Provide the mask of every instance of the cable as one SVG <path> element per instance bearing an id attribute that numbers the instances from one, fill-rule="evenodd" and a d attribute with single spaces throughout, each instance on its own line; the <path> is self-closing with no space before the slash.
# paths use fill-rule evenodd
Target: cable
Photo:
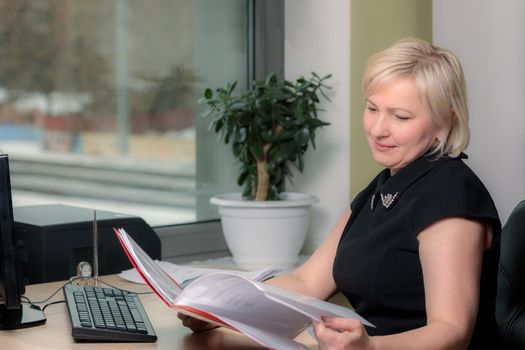
<path id="1" fill-rule="evenodd" d="M 41 301 L 36 301 L 32 302 L 28 297 L 24 296 L 24 297 L 29 303 L 33 305 L 38 304 L 42 304 L 47 302 L 48 301 L 60 291 L 65 286 L 71 283 L 76 280 L 82 279 L 86 280 L 90 278 L 88 278 L 77 276 L 73 276 L 75 277 L 71 277 L 69 281 L 65 283 L 56 290 L 47 298 Z"/>
<path id="2" fill-rule="evenodd" d="M 97 279 L 89 277 L 72 276 L 69 281 L 65 283 L 56 290 L 47 298 L 41 301 L 32 301 L 26 296 L 20 297 L 23 299 L 33 307 L 40 308 L 37 304 L 43 304 L 47 302 L 56 295 L 59 291 L 63 289 L 63 287 L 75 281 L 80 280 L 88 281 L 91 280 L 99 282 L 108 286 L 112 288 L 117 289 L 124 292 L 131 293 L 138 295 L 152 294 L 152 291 L 146 292 L 137 292 L 131 291 L 124 289 L 119 288 L 98 278 Z M 65 302 L 65 299 L 60 301 L 55 301 L 44 305 L 41 309 L 44 310 L 47 306 L 60 303 Z"/>
<path id="3" fill-rule="evenodd" d="M 39 309 L 43 312 L 46 307 L 50 305 L 55 304 L 62 302 L 65 302 L 65 300 L 60 301 L 52 302 L 41 307 L 36 304 L 42 304 L 47 302 L 48 301 L 55 295 L 65 286 L 71 283 L 76 280 L 81 279 L 86 279 L 86 278 L 78 276 L 73 276 L 75 277 L 71 277 L 69 281 L 65 283 L 51 294 L 49 297 L 41 301 L 37 301 L 33 302 L 26 296 L 25 295 L 21 296 L 21 299 L 25 300 L 30 306 L 34 308 Z"/>
<path id="4" fill-rule="evenodd" d="M 59 300 L 61 301 L 57 301 L 51 302 L 49 303 L 44 305 L 41 309 L 42 312 L 44 312 L 44 311 L 48 306 L 61 303 L 65 303 L 65 300 Z"/>

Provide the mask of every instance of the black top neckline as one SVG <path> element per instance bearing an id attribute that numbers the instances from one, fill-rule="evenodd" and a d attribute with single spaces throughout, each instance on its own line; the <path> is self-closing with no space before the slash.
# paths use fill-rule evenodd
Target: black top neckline
<path id="1" fill-rule="evenodd" d="M 387 210 L 392 208 L 396 204 L 397 200 L 408 187 L 420 178 L 433 169 L 444 162 L 452 160 L 459 160 L 469 158 L 466 154 L 462 153 L 457 157 L 442 156 L 440 157 L 427 153 L 402 168 L 392 176 L 389 168 L 385 168 L 378 176 L 377 184 L 374 193 L 372 207 L 376 206 L 374 201 L 382 202 L 384 206 Z"/>

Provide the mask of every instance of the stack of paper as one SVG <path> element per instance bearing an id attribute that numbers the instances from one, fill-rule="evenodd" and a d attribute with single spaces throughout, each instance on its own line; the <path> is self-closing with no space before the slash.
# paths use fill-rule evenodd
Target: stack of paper
<path id="1" fill-rule="evenodd" d="M 252 271 L 244 271 L 208 268 L 201 268 L 189 265 L 180 265 L 164 261 L 155 260 L 156 264 L 184 287 L 190 282 L 197 278 L 211 273 L 226 272 L 240 275 L 250 280 L 259 281 L 263 281 L 277 275 L 284 270 L 270 267 L 263 269 Z M 145 282 L 134 268 L 120 272 L 119 276 L 124 279 L 132 282 L 145 284 Z"/>

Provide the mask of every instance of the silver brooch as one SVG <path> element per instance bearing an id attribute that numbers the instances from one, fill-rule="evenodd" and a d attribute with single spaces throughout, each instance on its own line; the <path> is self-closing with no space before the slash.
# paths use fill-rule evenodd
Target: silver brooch
<path id="1" fill-rule="evenodd" d="M 396 198 L 398 194 L 398 192 L 397 191 L 394 195 L 390 194 L 391 193 L 384 195 L 381 193 L 380 195 L 382 203 L 383 206 L 388 209 L 392 204 Z"/>

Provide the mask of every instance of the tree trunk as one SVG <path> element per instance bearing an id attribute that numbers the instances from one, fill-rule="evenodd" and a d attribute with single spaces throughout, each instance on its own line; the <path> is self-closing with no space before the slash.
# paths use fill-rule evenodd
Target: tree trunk
<path id="1" fill-rule="evenodd" d="M 266 168 L 267 163 L 265 158 L 264 160 L 257 160 L 257 188 L 255 200 L 258 201 L 263 201 L 267 200 L 268 195 L 269 181 L 269 175 Z"/>
<path id="2" fill-rule="evenodd" d="M 265 144 L 263 148 L 263 159 L 259 159 L 255 157 L 257 164 L 257 187 L 255 199 L 257 201 L 263 201 L 267 200 L 268 196 L 269 183 L 270 177 L 267 170 L 267 156 L 272 144 Z"/>

